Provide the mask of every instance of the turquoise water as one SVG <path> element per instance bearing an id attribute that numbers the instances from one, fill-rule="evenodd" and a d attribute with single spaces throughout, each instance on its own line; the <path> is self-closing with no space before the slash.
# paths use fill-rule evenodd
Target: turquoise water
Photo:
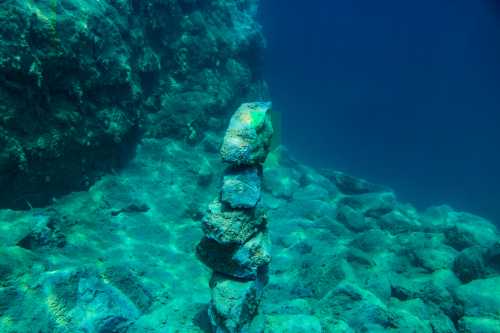
<path id="1" fill-rule="evenodd" d="M 296 154 L 318 166 L 328 166 L 352 172 L 394 187 L 402 197 L 423 208 L 436 203 L 446 203 L 500 221 L 499 201 L 500 161 L 495 151 L 500 138 L 498 127 L 500 123 L 500 97 L 498 90 L 500 71 L 500 47 L 497 42 L 500 37 L 499 11 L 494 1 L 428 0 L 412 4 L 399 1 L 376 2 L 363 0 L 354 2 L 331 2 L 313 1 L 306 7 L 301 1 L 274 1 L 263 4 L 261 14 L 269 44 L 265 59 L 267 77 L 276 108 L 286 112 L 283 129 L 284 140 Z"/>
<path id="2" fill-rule="evenodd" d="M 498 93 L 499 63 L 498 14 L 493 2 L 438 1 L 409 4 L 393 1 L 375 4 L 367 1 L 311 3 L 210 0 L 0 0 L 0 333 L 379 333 L 500 333 L 500 234 L 494 221 L 498 210 Z"/>

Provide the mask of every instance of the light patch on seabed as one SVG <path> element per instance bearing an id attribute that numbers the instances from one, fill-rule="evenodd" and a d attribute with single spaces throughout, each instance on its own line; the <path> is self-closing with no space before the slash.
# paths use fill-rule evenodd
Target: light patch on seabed
<path id="1" fill-rule="evenodd" d="M 67 311 L 64 305 L 60 303 L 57 297 L 52 293 L 51 293 L 47 296 L 46 303 L 47 307 L 50 313 L 53 317 L 58 326 L 62 327 L 66 327 L 69 323 L 71 319 L 67 316 Z"/>

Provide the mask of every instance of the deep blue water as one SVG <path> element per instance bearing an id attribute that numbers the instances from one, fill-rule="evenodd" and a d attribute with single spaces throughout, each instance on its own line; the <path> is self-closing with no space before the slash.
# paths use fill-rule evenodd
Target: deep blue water
<path id="1" fill-rule="evenodd" d="M 367 0 L 332 1 L 320 0 L 274 0 L 262 2 L 261 17 L 268 43 L 265 59 L 266 76 L 270 87 L 275 110 L 281 112 L 283 120 L 282 139 L 302 161 L 317 166 L 331 167 L 393 187 L 401 199 L 412 202 L 420 208 L 436 204 L 447 203 L 459 209 L 479 214 L 500 223 L 500 12 L 495 1 L 449 0 L 424 0 L 413 2 L 394 0 L 379 1 Z"/>

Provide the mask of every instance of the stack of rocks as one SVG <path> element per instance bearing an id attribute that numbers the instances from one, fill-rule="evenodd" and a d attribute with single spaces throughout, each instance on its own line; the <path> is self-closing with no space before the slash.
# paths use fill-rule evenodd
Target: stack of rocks
<path id="1" fill-rule="evenodd" d="M 271 120 L 271 102 L 242 104 L 232 117 L 221 148 L 221 158 L 229 165 L 224 173 L 220 195 L 209 206 L 208 211 L 202 222 L 203 231 L 205 235 L 197 247 L 197 252 L 199 259 L 214 271 L 210 284 L 211 292 L 211 300 L 209 308 L 209 317 L 216 333 L 239 332 L 247 331 L 257 311 L 263 288 L 267 280 L 267 267 L 271 259 L 270 252 L 270 242 L 266 225 L 266 218 L 261 203 L 262 165 L 269 152 L 273 130 Z"/>

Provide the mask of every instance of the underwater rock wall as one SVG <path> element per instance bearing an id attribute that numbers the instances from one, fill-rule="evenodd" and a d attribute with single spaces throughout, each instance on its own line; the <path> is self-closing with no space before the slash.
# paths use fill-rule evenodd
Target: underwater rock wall
<path id="1" fill-rule="evenodd" d="M 3 207 L 26 208 L 47 203 L 57 194 L 87 187 L 102 173 L 121 166 L 130 157 L 138 137 L 173 137 L 192 142 L 203 140 L 206 129 L 223 130 L 225 117 L 248 96 L 262 96 L 267 92 L 259 73 L 259 51 L 263 44 L 260 28 L 254 19 L 258 0 L 225 1 L 221 0 L 101 0 L 5 0 L 0 5 L 0 121 L 0 203 Z"/>

